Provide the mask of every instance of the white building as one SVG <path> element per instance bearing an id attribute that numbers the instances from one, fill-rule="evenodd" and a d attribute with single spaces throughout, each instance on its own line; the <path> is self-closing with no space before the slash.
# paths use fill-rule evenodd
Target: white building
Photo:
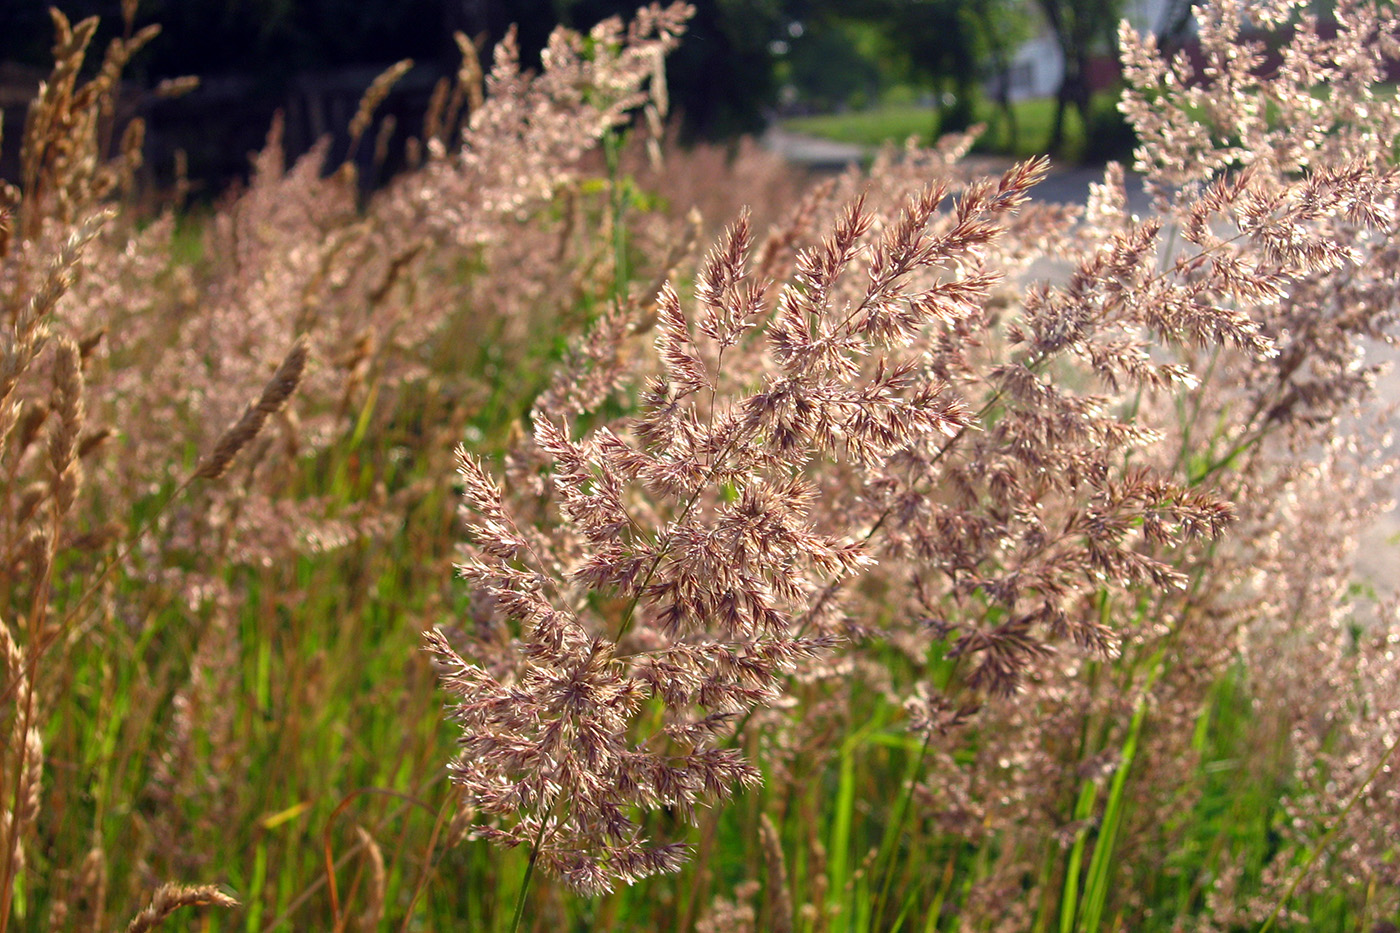
<path id="1" fill-rule="evenodd" d="M 1009 97 L 1012 101 L 1055 96 L 1058 91 L 1064 68 L 1064 57 L 1058 44 L 1048 26 L 1044 26 L 1039 35 L 1023 44 L 1013 57 L 1009 70 Z M 1172 0 L 1127 0 L 1123 16 L 1140 32 L 1151 32 L 1160 28 L 1172 4 Z M 1038 13 L 1039 8 L 1031 3 L 1032 8 Z"/>

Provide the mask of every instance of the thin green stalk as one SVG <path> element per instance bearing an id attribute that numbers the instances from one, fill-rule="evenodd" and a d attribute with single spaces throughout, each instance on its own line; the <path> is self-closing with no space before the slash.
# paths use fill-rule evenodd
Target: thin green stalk
<path id="1" fill-rule="evenodd" d="M 899 803 L 899 814 L 894 824 L 894 832 L 888 835 L 882 844 L 881 855 L 885 865 L 882 889 L 876 904 L 874 916 L 877 920 L 882 917 L 892 885 L 899 842 L 905 831 L 911 809 L 911 802 L 915 785 L 921 772 L 929 750 L 932 735 L 929 731 L 924 737 L 919 755 L 910 771 L 904 784 L 904 790 Z"/>
<path id="2" fill-rule="evenodd" d="M 1098 931 L 1107 899 L 1109 882 L 1112 871 L 1112 858 L 1121 821 L 1125 786 L 1136 752 L 1152 689 L 1165 664 L 1165 653 L 1159 650 L 1138 702 L 1121 754 L 1121 759 L 1112 781 L 1098 839 L 1095 845 L 1086 879 L 1083 929 L 1092 933 Z"/>
<path id="3" fill-rule="evenodd" d="M 1060 904 L 1060 933 L 1073 933 L 1075 920 L 1079 910 L 1079 878 L 1088 836 L 1088 825 L 1083 825 L 1076 833 L 1065 873 Z M 1087 823 L 1097 799 L 1099 784 L 1089 779 L 1081 788 L 1074 812 L 1075 820 Z"/>
<path id="4" fill-rule="evenodd" d="M 546 831 L 552 818 L 559 799 L 557 796 L 542 821 L 536 836 L 531 846 L 525 872 L 517 898 L 510 929 L 512 933 L 519 933 L 528 891 L 541 849 Z"/>
<path id="5" fill-rule="evenodd" d="M 1192 398 L 1194 404 L 1189 416 L 1180 418 L 1182 437 L 1175 463 L 1179 466 L 1186 465 L 1195 425 L 1198 420 L 1205 396 L 1205 389 L 1212 381 L 1221 352 L 1221 348 L 1218 344 L 1213 350 L 1205 372 L 1200 379 L 1197 391 Z"/>
<path id="6" fill-rule="evenodd" d="M 956 869 L 957 853 L 950 853 L 944 870 L 939 888 L 931 905 L 925 922 L 924 933 L 936 933 L 942 913 L 943 907 L 946 902 L 954 881 Z"/>

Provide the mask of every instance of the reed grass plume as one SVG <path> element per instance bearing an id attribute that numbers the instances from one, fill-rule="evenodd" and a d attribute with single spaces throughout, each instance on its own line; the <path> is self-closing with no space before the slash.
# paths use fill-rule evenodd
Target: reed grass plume
<path id="1" fill-rule="evenodd" d="M 1392 101 L 1372 89 L 1396 35 L 1388 8 L 1339 3 L 1334 39 L 1293 3 L 1267 5 L 1260 23 L 1294 23 L 1278 74 L 1261 74 L 1262 51 L 1241 36 L 1243 6 L 1222 2 L 1201 14 L 1202 72 L 1160 58 L 1151 40 L 1122 32 L 1129 85 L 1123 105 L 1144 141 L 1135 158 L 1156 199 L 1153 216 L 1129 214 L 1121 169 L 1111 165 L 1083 211 L 1027 203 L 1047 165 L 1034 160 L 988 180 L 955 169 L 964 139 L 819 187 L 758 264 L 777 281 L 754 275 L 756 233 L 741 215 L 699 266 L 692 286 L 665 284 L 644 313 L 603 318 L 553 392 L 541 396 L 499 482 L 477 456 L 458 454 L 470 534 L 460 569 L 483 613 L 474 636 L 430 636 L 463 734 L 452 776 L 482 816 L 481 837 L 530 850 L 541 866 L 585 894 L 678 866 L 684 847 L 645 836 L 649 809 L 690 820 L 760 778 L 749 748 L 775 773 L 786 753 L 781 724 L 813 685 L 858 676 L 885 687 L 927 741 L 927 771 L 913 790 L 921 820 L 997 845 L 985 885 L 966 901 L 969 921 L 1005 907 L 1057 838 L 1081 847 L 1088 831 L 1059 802 L 1130 767 L 1118 752 L 1146 708 L 1158 709 L 1152 743 L 1134 753 L 1189 782 L 1191 724 L 1209 675 L 1289 616 L 1290 632 L 1336 628 L 1347 540 L 1384 497 L 1352 413 L 1375 384 L 1366 341 L 1389 338 L 1396 313 Z M 1332 535 L 1306 540 L 1305 507 L 1345 474 L 1356 478 Z M 1067 883 L 1053 872 L 1003 920 L 1018 926 Z M 1289 555 L 1311 545 L 1316 574 L 1288 579 Z M 1155 822 L 1174 803 L 1164 795 L 1134 812 Z M 881 669 L 884 646 L 898 648 L 911 670 Z M 1139 824 L 1122 847 L 1151 846 L 1155 828 Z M 1044 280 L 1030 274 L 1039 259 L 1065 270 Z M 1256 102 L 1278 101 L 1283 120 Z"/>

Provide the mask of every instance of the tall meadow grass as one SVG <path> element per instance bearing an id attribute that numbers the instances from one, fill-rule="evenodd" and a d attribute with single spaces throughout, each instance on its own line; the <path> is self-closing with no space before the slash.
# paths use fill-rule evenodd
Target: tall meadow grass
<path id="1" fill-rule="evenodd" d="M 334 166 L 326 144 L 289 163 L 275 123 L 244 187 L 221 198 L 199 224 L 141 192 L 141 124 L 113 127 L 111 102 L 122 67 L 158 30 L 129 28 L 92 68 L 94 23 L 55 16 L 54 68 L 20 130 L 4 128 L 24 167 L 0 206 L 0 930 L 208 929 L 833 931 L 1390 929 L 1400 922 L 1397 605 L 1358 598 L 1349 563 L 1357 535 L 1388 503 L 1393 465 L 1371 352 L 1395 333 L 1400 277 L 1394 149 L 1400 106 L 1378 83 L 1400 49 L 1389 5 L 1337 3 L 1337 30 L 1319 29 L 1300 2 L 1249 3 L 1253 25 L 1288 26 L 1276 72 L 1242 35 L 1245 7 L 1225 0 L 1198 11 L 1204 71 L 1125 30 L 1126 97 L 1153 210 L 1134 217 L 1115 165 L 1083 206 L 1037 203 L 1040 158 L 984 179 L 961 165 L 972 136 L 884 154 L 867 170 L 811 180 L 751 145 L 683 151 L 666 141 L 664 63 L 690 13 L 682 3 L 551 38 L 540 73 L 522 71 L 510 37 L 484 62 L 464 37 L 460 74 L 440 86 L 405 171 L 365 198 L 351 161 Z M 399 65 L 371 86 L 349 130 L 365 146 Z"/>

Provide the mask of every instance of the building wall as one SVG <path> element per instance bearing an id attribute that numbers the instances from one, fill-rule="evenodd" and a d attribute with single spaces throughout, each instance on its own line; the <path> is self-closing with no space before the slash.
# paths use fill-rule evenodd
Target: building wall
<path id="1" fill-rule="evenodd" d="M 1009 98 L 1013 101 L 1054 96 L 1058 89 L 1064 66 L 1063 54 L 1047 25 L 1040 34 L 1024 43 L 1013 57 L 1010 72 Z M 1126 0 L 1123 17 L 1142 34 L 1158 28 L 1171 0 Z M 988 95 L 996 97 L 995 79 L 988 87 Z"/>
<path id="2" fill-rule="evenodd" d="M 1052 96 L 1056 93 L 1064 65 L 1063 55 L 1055 39 L 1047 32 L 1024 43 L 1013 58 L 1010 69 L 1009 96 L 1012 101 Z"/>

